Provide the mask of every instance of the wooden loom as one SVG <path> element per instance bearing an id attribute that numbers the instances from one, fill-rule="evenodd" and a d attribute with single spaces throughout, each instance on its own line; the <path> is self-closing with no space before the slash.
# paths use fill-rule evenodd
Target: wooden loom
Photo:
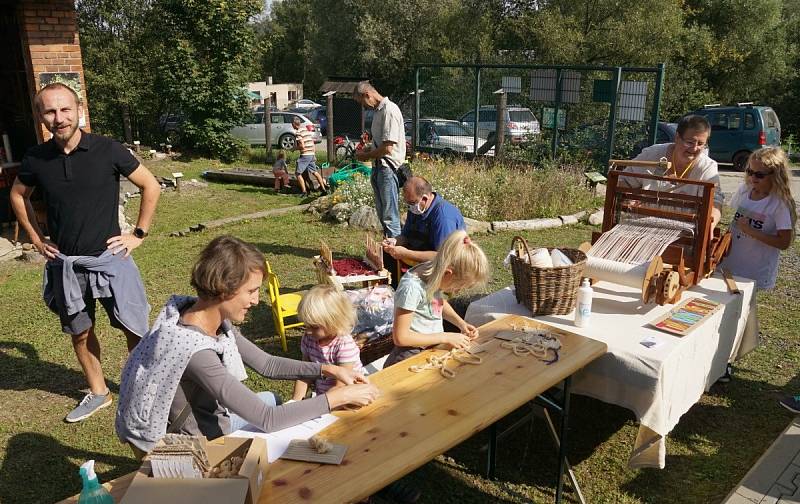
<path id="1" fill-rule="evenodd" d="M 312 261 L 319 283 L 332 285 L 341 291 L 345 284 L 360 283 L 365 286 L 377 283 L 389 283 L 391 278 L 389 271 L 385 269 L 383 261 L 383 250 L 380 242 L 375 241 L 370 234 L 366 232 L 365 247 L 365 254 L 362 262 L 374 271 L 374 274 L 368 274 L 344 276 L 338 275 L 334 268 L 334 263 L 331 249 L 324 241 L 320 240 L 320 254 L 314 257 Z"/>
<path id="2" fill-rule="evenodd" d="M 592 245 L 596 242 L 602 234 L 610 230 L 620 222 L 623 213 L 628 213 L 656 217 L 693 224 L 693 237 L 683 236 L 668 246 L 661 255 L 652 259 L 642 283 L 642 300 L 646 303 L 655 302 L 661 305 L 678 302 L 684 291 L 712 274 L 729 249 L 731 242 L 731 232 L 721 233 L 718 227 L 711 230 L 715 187 L 713 183 L 671 177 L 623 172 L 624 167 L 634 166 L 657 167 L 666 172 L 671 164 L 665 158 L 658 162 L 618 160 L 610 159 L 602 228 L 601 232 L 592 232 Z M 619 176 L 680 184 L 698 186 L 701 190 L 698 196 L 639 188 L 630 188 L 619 185 Z M 690 208 L 690 211 L 667 210 L 653 207 L 661 204 Z M 588 249 L 589 243 L 581 247 L 584 252 Z"/>

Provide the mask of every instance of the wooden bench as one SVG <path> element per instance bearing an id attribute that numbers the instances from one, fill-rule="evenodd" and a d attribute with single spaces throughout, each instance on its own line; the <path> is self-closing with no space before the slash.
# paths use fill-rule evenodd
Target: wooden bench
<path id="1" fill-rule="evenodd" d="M 587 181 L 587 185 L 591 188 L 593 195 L 596 195 L 596 188 L 598 184 L 603 183 L 603 184 L 608 180 L 602 173 L 598 172 L 591 171 L 589 172 L 585 172 L 584 175 Z"/>

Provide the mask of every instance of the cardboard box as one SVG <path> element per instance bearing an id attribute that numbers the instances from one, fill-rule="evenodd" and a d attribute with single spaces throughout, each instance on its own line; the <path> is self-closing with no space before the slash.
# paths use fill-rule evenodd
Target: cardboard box
<path id="1" fill-rule="evenodd" d="M 145 461 L 135 475 L 127 492 L 122 500 L 122 504 L 156 504 L 160 503 L 183 504 L 206 502 L 257 504 L 268 467 L 266 440 L 259 438 L 238 438 L 225 436 L 220 443 L 216 441 L 208 443 L 207 450 L 209 462 L 212 467 L 217 465 L 223 460 L 233 455 L 240 455 L 244 457 L 244 461 L 237 476 L 229 478 L 180 479 L 152 478 L 150 461 Z"/>

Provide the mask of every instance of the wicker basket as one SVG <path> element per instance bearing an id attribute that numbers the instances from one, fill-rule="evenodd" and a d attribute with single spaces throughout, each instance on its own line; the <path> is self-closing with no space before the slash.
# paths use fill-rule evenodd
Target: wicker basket
<path id="1" fill-rule="evenodd" d="M 364 366 L 390 353 L 394 346 L 391 331 L 389 333 L 369 340 L 365 337 L 358 337 L 361 335 L 357 335 L 353 338 L 360 349 L 360 360 Z"/>
<path id="2" fill-rule="evenodd" d="M 517 302 L 523 304 L 531 310 L 534 315 L 548 315 L 552 314 L 561 315 L 571 312 L 575 308 L 577 294 L 586 260 L 586 255 L 578 249 L 559 248 L 574 264 L 568 266 L 544 268 L 532 266 L 522 258 L 530 256 L 527 240 L 519 236 L 514 236 L 512 243 L 512 249 L 516 250 L 516 255 L 511 256 L 512 272 Z"/>

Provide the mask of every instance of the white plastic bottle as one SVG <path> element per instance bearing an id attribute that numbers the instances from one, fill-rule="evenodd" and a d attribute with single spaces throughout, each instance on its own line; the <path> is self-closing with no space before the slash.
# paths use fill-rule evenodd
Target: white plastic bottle
<path id="1" fill-rule="evenodd" d="M 588 278 L 584 278 L 580 287 L 578 290 L 574 324 L 578 327 L 585 327 L 589 322 L 591 315 L 591 310 L 593 291 Z"/>

